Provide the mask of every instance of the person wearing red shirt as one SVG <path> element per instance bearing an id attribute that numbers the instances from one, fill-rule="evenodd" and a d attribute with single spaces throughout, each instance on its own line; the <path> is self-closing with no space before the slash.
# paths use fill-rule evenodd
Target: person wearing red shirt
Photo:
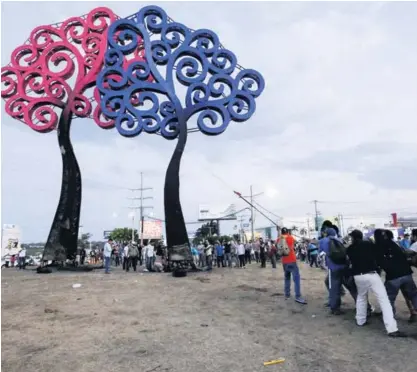
<path id="1" fill-rule="evenodd" d="M 301 293 L 301 282 L 299 270 L 297 263 L 295 251 L 294 247 L 295 245 L 295 241 L 293 237 L 289 233 L 288 229 L 284 227 L 281 230 L 281 236 L 282 237 L 278 238 L 278 244 L 283 237 L 286 241 L 290 251 L 289 255 L 285 256 L 282 256 L 281 261 L 282 261 L 285 278 L 285 298 L 288 299 L 291 297 L 291 275 L 294 282 L 295 290 L 295 302 L 302 304 L 307 304 L 307 302 L 302 298 Z"/>

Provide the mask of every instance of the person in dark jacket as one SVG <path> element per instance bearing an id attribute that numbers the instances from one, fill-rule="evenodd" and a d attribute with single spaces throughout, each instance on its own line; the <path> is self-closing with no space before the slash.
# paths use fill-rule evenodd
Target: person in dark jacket
<path id="1" fill-rule="evenodd" d="M 370 241 L 364 241 L 362 232 L 358 230 L 353 230 L 350 235 L 352 239 L 352 244 L 347 248 L 347 252 L 351 265 L 352 272 L 358 292 L 356 306 L 356 321 L 358 326 L 364 326 L 367 322 L 367 302 L 368 292 L 371 291 L 374 293 L 377 300 L 382 311 L 383 320 L 389 337 L 406 337 L 403 333 L 398 330 L 397 323 L 395 319 L 392 307 L 385 288 L 379 273 L 378 261 L 381 261 L 381 254 L 376 245 Z"/>
<path id="2" fill-rule="evenodd" d="M 390 238 L 389 230 L 385 231 L 377 228 L 374 233 L 375 244 L 380 252 L 381 253 L 379 262 L 380 266 L 386 273 L 385 282 L 385 286 L 395 315 L 395 301 L 400 289 L 405 299 L 409 302 L 408 306 L 411 312 L 409 321 L 413 322 L 417 320 L 417 316 L 414 311 L 417 307 L 417 287 L 413 279 L 412 274 L 413 272 L 402 249 Z"/>

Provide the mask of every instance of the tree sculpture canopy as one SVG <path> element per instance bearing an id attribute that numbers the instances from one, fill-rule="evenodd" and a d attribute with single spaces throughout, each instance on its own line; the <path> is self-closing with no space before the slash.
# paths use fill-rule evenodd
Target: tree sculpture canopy
<path id="1" fill-rule="evenodd" d="M 187 122 L 196 114 L 197 129 L 208 135 L 218 135 L 225 131 L 231 121 L 241 122 L 249 119 L 255 111 L 255 98 L 261 94 L 264 88 L 264 80 L 257 71 L 243 68 L 237 64 L 237 58 L 232 52 L 222 47 L 216 34 L 210 30 L 202 29 L 194 31 L 179 23 L 173 22 L 160 7 L 150 6 L 141 9 L 138 13 L 126 19 L 119 19 L 111 25 L 108 32 L 108 49 L 105 56 L 103 69 L 97 78 L 97 89 L 102 113 L 112 124 L 104 127 L 115 126 L 120 134 L 127 137 L 137 136 L 143 131 L 162 135 L 165 139 L 174 139 L 183 131 L 195 131 L 187 126 Z M 134 60 L 124 69 L 123 61 L 138 48 L 141 42 L 146 54 L 142 61 Z M 181 94 L 185 97 L 181 101 Z"/>
<path id="2" fill-rule="evenodd" d="M 109 8 L 101 7 L 94 9 L 85 16 L 79 17 L 72 17 L 61 23 L 54 25 L 41 26 L 34 29 L 31 33 L 28 41 L 13 51 L 10 64 L 2 68 L 1 74 L 2 88 L 1 97 L 6 100 L 5 110 L 10 116 L 23 122 L 36 131 L 45 133 L 54 130 L 58 124 L 59 118 L 56 111 L 61 110 L 68 105 L 73 115 L 80 117 L 89 117 L 92 111 L 92 103 L 85 95 L 86 90 L 95 84 L 97 75 L 102 68 L 102 63 L 107 43 L 107 30 L 110 24 L 118 18 Z"/>

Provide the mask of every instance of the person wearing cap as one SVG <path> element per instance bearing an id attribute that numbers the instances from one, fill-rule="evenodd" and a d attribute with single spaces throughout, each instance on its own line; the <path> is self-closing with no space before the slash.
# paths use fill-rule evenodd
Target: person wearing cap
<path id="1" fill-rule="evenodd" d="M 307 302 L 302 298 L 301 293 L 301 280 L 299 270 L 296 259 L 295 248 L 294 250 L 295 242 L 294 237 L 290 235 L 288 229 L 284 227 L 281 230 L 281 237 L 278 238 L 277 244 L 280 244 L 280 239 L 284 238 L 287 244 L 290 251 L 287 256 L 282 256 L 281 260 L 283 267 L 285 278 L 285 298 L 288 299 L 291 297 L 291 275 L 294 282 L 295 290 L 295 301 L 301 304 L 307 304 Z"/>
<path id="2" fill-rule="evenodd" d="M 110 237 L 107 242 L 104 246 L 103 252 L 104 264 L 105 270 L 105 274 L 109 274 L 110 272 L 110 264 L 112 249 L 112 245 L 113 241 Z"/>
<path id="3" fill-rule="evenodd" d="M 367 324 L 367 306 L 368 292 L 372 291 L 376 298 L 382 311 L 383 319 L 388 336 L 393 337 L 406 337 L 403 333 L 398 330 L 397 322 L 394 317 L 394 313 L 385 287 L 379 274 L 378 262 L 380 262 L 382 256 L 375 244 L 369 241 L 363 241 L 363 232 L 355 230 L 350 233 L 352 239 L 352 243 L 347 249 L 347 255 L 350 259 L 352 272 L 358 293 L 356 304 L 356 322 L 358 326 L 363 326 Z"/>

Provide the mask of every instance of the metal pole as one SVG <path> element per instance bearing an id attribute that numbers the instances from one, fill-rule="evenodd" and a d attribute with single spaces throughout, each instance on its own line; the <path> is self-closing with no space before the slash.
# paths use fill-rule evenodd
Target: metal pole
<path id="1" fill-rule="evenodd" d="M 135 222 L 134 224 L 135 218 L 135 214 L 133 214 L 132 217 L 132 244 L 134 241 L 134 232 Z"/>
<path id="2" fill-rule="evenodd" d="M 319 231 L 318 220 L 318 214 L 317 205 L 318 201 L 316 200 L 313 201 L 315 208 L 315 230 L 318 231 Z"/>
<path id="3" fill-rule="evenodd" d="M 254 241 L 254 216 L 253 199 L 253 193 L 252 184 L 250 187 L 250 194 L 251 212 L 251 239 L 253 243 Z"/>
<path id="4" fill-rule="evenodd" d="M 142 172 L 140 173 L 141 177 L 140 196 L 140 245 L 143 246 L 143 222 L 144 218 L 143 213 L 143 174 Z"/>

